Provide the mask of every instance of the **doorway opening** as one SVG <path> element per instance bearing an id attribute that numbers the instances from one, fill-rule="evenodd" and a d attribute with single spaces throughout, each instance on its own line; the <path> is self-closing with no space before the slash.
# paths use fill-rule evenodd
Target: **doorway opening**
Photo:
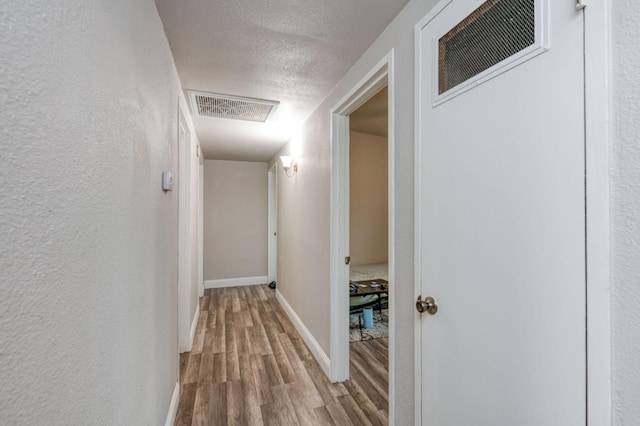
<path id="1" fill-rule="evenodd" d="M 366 376 L 373 385 L 364 391 L 375 401 L 388 401 L 388 384 L 389 298 L 388 249 L 389 245 L 388 222 L 388 88 L 384 87 L 349 116 L 349 268 L 349 325 L 350 377 Z"/>
<path id="2" fill-rule="evenodd" d="M 380 386 L 388 401 L 388 411 L 390 420 L 394 415 L 394 293 L 393 285 L 394 275 L 394 170 L 393 101 L 394 97 L 393 72 L 393 51 L 391 51 L 362 78 L 331 110 L 331 180 L 330 253 L 331 285 L 330 332 L 330 378 L 334 383 L 350 379 L 350 284 L 351 245 L 357 254 L 357 246 L 368 246 L 356 238 L 351 242 L 350 221 L 350 166 L 350 145 L 357 151 L 359 142 L 350 143 L 352 130 L 358 131 L 358 110 L 375 96 L 386 97 L 386 124 L 387 136 L 385 144 L 387 156 L 384 165 L 375 166 L 384 169 L 375 178 L 384 182 L 379 184 L 387 187 L 383 205 L 375 208 L 386 210 L 386 234 L 382 239 L 386 244 L 386 251 L 379 249 L 382 254 L 379 263 L 386 264 L 387 275 L 386 281 L 377 272 L 372 272 L 379 281 L 378 292 L 370 306 L 379 314 L 381 309 L 387 313 L 388 345 L 386 350 L 388 373 L 385 384 Z M 354 272 L 366 273 L 357 269 L 362 266 L 373 265 L 355 253 Z M 359 314 L 363 322 L 363 310 L 355 308 L 356 322 Z M 383 281 L 386 286 L 386 301 L 380 286 Z M 368 146 L 364 145 L 359 149 L 368 153 Z M 354 274 L 355 282 L 366 280 L 366 275 L 360 280 Z M 371 287 L 372 278 L 367 289 L 376 290 L 375 286 Z M 349 125 L 352 120 L 356 123 L 354 129 Z M 376 302 L 379 294 L 381 304 Z M 375 238 L 381 238 L 379 232 Z M 354 140 L 362 136 L 358 134 Z"/>

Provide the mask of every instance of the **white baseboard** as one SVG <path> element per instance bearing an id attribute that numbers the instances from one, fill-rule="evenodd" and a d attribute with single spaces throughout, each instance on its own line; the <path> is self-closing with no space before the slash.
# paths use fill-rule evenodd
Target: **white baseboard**
<path id="1" fill-rule="evenodd" d="M 187 342 L 184 342 L 179 345 L 179 352 L 182 353 L 191 351 L 193 344 L 196 330 L 200 314 L 200 310 L 198 306 L 191 325 L 190 331 Z"/>
<path id="2" fill-rule="evenodd" d="M 276 289 L 276 298 L 300 334 L 324 372 L 329 378 L 330 372 L 330 359 L 294 310 L 277 288 Z"/>
<path id="3" fill-rule="evenodd" d="M 192 348 L 195 336 L 197 326 L 200 314 L 200 308 L 198 305 L 198 309 L 197 309 L 193 319 L 190 331 L 190 335 L 189 338 L 190 342 L 189 347 L 189 351 Z"/>
<path id="4" fill-rule="evenodd" d="M 246 277 L 227 279 L 210 280 L 206 280 L 204 285 L 206 289 L 231 287 L 252 285 L 267 284 L 267 276 L 256 276 L 254 277 Z"/>
<path id="5" fill-rule="evenodd" d="M 174 425 L 177 413 L 179 401 L 179 390 L 180 392 L 179 382 L 176 382 L 173 392 L 169 408 L 165 422 L 165 426 L 172 426 Z"/>

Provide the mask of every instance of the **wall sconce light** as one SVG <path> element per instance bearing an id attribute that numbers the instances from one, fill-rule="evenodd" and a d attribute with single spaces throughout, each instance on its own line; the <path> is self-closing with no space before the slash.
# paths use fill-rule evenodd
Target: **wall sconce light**
<path id="1" fill-rule="evenodd" d="M 288 177 L 292 177 L 297 173 L 298 169 L 298 163 L 290 156 L 282 156 L 280 157 L 282 164 L 283 168 L 285 172 L 285 173 Z M 292 174 L 288 174 L 290 169 L 294 169 L 293 170 Z"/>

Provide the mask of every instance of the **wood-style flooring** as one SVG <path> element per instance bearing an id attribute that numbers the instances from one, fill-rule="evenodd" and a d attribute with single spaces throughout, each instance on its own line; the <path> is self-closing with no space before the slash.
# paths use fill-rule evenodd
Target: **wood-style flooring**
<path id="1" fill-rule="evenodd" d="M 388 339 L 379 339 L 351 344 L 350 381 L 332 384 L 323 372 L 275 298 L 275 291 L 264 285 L 206 290 L 200 305 L 200 315 L 192 351 L 180 355 L 180 400 L 175 425 L 275 425 L 279 426 L 300 425 L 388 425 Z"/>

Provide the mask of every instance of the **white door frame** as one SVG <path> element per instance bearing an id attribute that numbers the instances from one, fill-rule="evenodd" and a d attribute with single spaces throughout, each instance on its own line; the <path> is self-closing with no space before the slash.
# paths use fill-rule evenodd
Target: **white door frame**
<path id="1" fill-rule="evenodd" d="M 267 238 L 268 244 L 268 282 L 274 281 L 278 282 L 277 271 L 277 161 L 268 169 L 268 234 Z"/>
<path id="2" fill-rule="evenodd" d="M 199 177 L 198 184 L 199 182 L 198 193 L 198 228 L 197 235 L 198 241 L 198 291 L 199 297 L 204 297 L 204 218 L 204 155 L 199 145 L 198 148 L 198 171 Z"/>
<path id="3" fill-rule="evenodd" d="M 608 0 L 590 2 L 584 11 L 585 29 L 585 158 L 586 178 L 586 227 L 587 357 L 587 424 L 607 426 L 611 424 L 611 335 L 610 278 L 609 165 L 609 84 L 608 77 L 609 55 Z M 415 161 L 414 190 L 414 235 L 420 236 L 421 176 L 420 134 L 421 130 L 419 100 L 416 96 L 415 107 L 414 157 Z M 421 83 L 419 70 L 421 50 L 419 42 L 421 29 L 453 0 L 441 0 L 425 17 L 415 25 L 414 35 L 415 51 L 415 93 L 419 93 Z M 420 316 L 416 313 L 414 322 L 415 334 L 415 356 L 414 377 L 422 377 L 421 366 L 422 353 L 420 328 L 421 324 Z M 421 292 L 420 237 L 415 238 L 414 258 L 415 270 L 414 293 L 416 299 Z M 415 425 L 422 425 L 421 399 L 421 381 L 415 380 Z"/>
<path id="4" fill-rule="evenodd" d="M 394 288 L 395 266 L 394 254 L 395 244 L 394 147 L 394 106 L 393 49 L 369 71 L 331 110 L 331 189 L 330 214 L 330 381 L 335 382 L 347 380 L 349 376 L 349 296 L 347 286 L 349 279 L 349 269 L 345 264 L 345 258 L 349 253 L 349 115 L 383 88 L 388 86 L 388 250 L 390 291 L 389 296 L 389 418 L 393 419 L 395 403 L 394 382 L 395 319 L 395 292 Z"/>
<path id="5" fill-rule="evenodd" d="M 608 77 L 610 60 L 609 51 L 609 25 L 608 20 L 609 0 L 590 2 L 584 11 L 585 27 L 585 103 L 586 195 L 587 299 L 587 419 L 590 425 L 611 425 L 611 317 L 610 294 L 610 225 L 609 202 L 609 98 L 610 87 Z"/>
<path id="6" fill-rule="evenodd" d="M 190 196 L 191 138 L 184 112 L 180 106 L 178 124 L 178 344 L 179 352 L 186 352 L 191 349 L 190 328 L 190 298 L 191 268 L 190 261 L 191 257 L 190 228 Z"/>

